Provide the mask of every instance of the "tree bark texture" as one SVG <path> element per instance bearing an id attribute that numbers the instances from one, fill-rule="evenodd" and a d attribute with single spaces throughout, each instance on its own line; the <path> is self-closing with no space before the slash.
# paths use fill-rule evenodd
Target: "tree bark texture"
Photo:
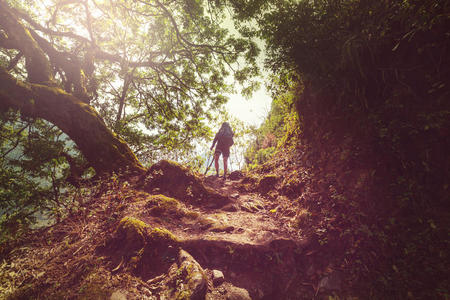
<path id="1" fill-rule="evenodd" d="M 26 67 L 28 74 L 28 79 L 30 82 L 37 83 L 50 82 L 53 78 L 50 65 L 42 49 L 38 45 L 36 41 L 32 38 L 30 33 L 22 24 L 18 22 L 17 18 L 11 11 L 4 0 L 0 0 L 0 25 L 8 34 L 0 36 L 0 46 L 12 49 L 12 48 L 19 49 L 24 55 L 26 59 Z"/>
<path id="2" fill-rule="evenodd" d="M 111 131 L 92 107 L 57 87 L 51 87 L 44 85 L 22 82 L 12 76 L 4 69 L 0 67 L 0 110 L 14 109 L 19 111 L 25 116 L 44 119 L 56 125 L 75 142 L 85 157 L 98 173 L 103 173 L 128 168 L 134 171 L 144 170 L 142 166 L 126 143 Z"/>

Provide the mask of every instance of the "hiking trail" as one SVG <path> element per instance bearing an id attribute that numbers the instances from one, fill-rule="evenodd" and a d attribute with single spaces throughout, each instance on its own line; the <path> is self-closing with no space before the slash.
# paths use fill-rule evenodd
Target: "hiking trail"
<path id="1" fill-rule="evenodd" d="M 305 281 L 305 274 L 314 272 L 314 262 L 310 259 L 308 251 L 311 243 L 288 226 L 288 222 L 275 218 L 276 204 L 259 192 L 246 190 L 246 179 L 238 171 L 226 180 L 212 176 L 206 177 L 192 174 L 189 170 L 172 162 L 162 161 L 149 169 L 145 175 L 130 178 L 126 183 L 102 186 L 78 213 L 32 237 L 20 247 L 16 245 L 0 271 L 16 272 L 15 286 L 9 286 L 15 297 L 33 295 L 73 298 L 100 299 L 104 297 L 112 299 L 299 299 L 313 297 L 317 287 Z"/>

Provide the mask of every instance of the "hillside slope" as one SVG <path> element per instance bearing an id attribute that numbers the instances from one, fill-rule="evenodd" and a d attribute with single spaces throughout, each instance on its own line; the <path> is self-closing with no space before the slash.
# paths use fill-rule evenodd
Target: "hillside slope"
<path id="1" fill-rule="evenodd" d="M 60 223 L 32 233 L 14 244 L 1 246 L 1 297 L 8 299 L 264 299 L 309 299 L 322 292 L 329 294 L 330 290 L 341 289 L 341 276 L 328 277 L 317 269 L 314 257 L 318 245 L 289 225 L 285 218 L 276 218 L 280 207 L 270 194 L 274 186 L 273 176 L 258 177 L 244 177 L 236 171 L 228 182 L 214 177 L 203 178 L 172 162 L 161 161 L 143 175 L 109 181 L 90 189 L 90 194 L 85 196 L 84 205 Z"/>

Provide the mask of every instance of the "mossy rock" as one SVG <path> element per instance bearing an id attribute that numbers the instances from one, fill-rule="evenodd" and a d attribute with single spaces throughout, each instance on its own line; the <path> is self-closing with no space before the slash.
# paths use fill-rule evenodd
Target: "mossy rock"
<path id="1" fill-rule="evenodd" d="M 204 270 L 196 260 L 187 252 L 181 249 L 180 248 L 178 255 L 178 263 L 173 265 L 169 273 L 169 278 L 165 284 L 168 288 L 163 293 L 168 299 L 187 300 L 196 300 L 205 299 L 208 285 L 207 277 Z"/>
<path id="2" fill-rule="evenodd" d="M 147 279 L 156 274 L 160 274 L 166 272 L 169 266 L 176 258 L 176 252 L 178 247 L 179 241 L 169 230 L 162 228 L 153 228 L 144 222 L 133 217 L 127 216 L 120 221 L 116 230 L 112 238 L 108 241 L 106 246 L 97 250 L 101 253 L 108 255 L 111 260 L 112 271 L 128 270 L 139 276 Z"/>
<path id="3" fill-rule="evenodd" d="M 148 240 L 148 229 L 149 225 L 142 221 L 133 217 L 129 216 L 122 218 L 111 238 L 107 241 L 105 245 L 97 248 L 97 253 L 109 256 L 111 260 L 111 265 L 114 272 L 120 269 L 131 267 L 132 269 L 139 264 L 140 257 L 141 257 L 145 246 Z"/>
<path id="4" fill-rule="evenodd" d="M 121 244 L 121 248 L 127 251 L 131 251 L 136 250 L 141 248 L 145 245 L 147 233 L 146 233 L 148 226 L 146 223 L 133 217 L 125 217 L 120 221 L 116 231 L 116 235 L 118 240 Z"/>
<path id="5" fill-rule="evenodd" d="M 162 194 L 197 205 L 205 204 L 210 204 L 216 206 L 223 206 L 229 202 L 228 198 L 207 187 L 205 187 L 200 178 L 193 173 L 189 169 L 174 162 L 163 160 L 151 166 L 145 177 L 141 183 L 142 187 L 145 191 L 153 194 L 158 193 Z"/>
<path id="6" fill-rule="evenodd" d="M 161 194 L 156 195 L 150 195 L 146 200 L 145 209 L 146 207 L 145 214 L 149 214 L 155 217 L 162 217 L 171 219 L 175 222 L 179 222 L 179 218 L 186 218 L 191 220 L 195 220 L 199 217 L 199 213 L 188 209 L 182 205 L 179 201 L 173 198 L 165 196 Z"/>
<path id="7" fill-rule="evenodd" d="M 149 209 L 148 211 L 150 215 L 156 216 L 167 215 L 171 215 L 179 217 L 184 216 L 183 211 L 180 207 L 180 204 L 178 200 L 159 194 L 155 195 L 152 195 L 149 197 L 145 206 Z"/>
<path id="8" fill-rule="evenodd" d="M 178 242 L 178 240 L 173 233 L 172 234 L 169 230 L 162 228 L 154 228 L 148 233 L 149 239 L 149 243 L 155 246 L 155 244 L 161 245 L 176 245 Z"/>
<path id="9" fill-rule="evenodd" d="M 116 231 L 116 234 L 121 236 L 121 241 L 127 243 L 125 244 L 131 243 L 135 245 L 143 246 L 149 244 L 153 245 L 158 244 L 172 245 L 178 243 L 177 239 L 169 230 L 162 228 L 152 228 L 144 222 L 133 217 L 124 217 L 119 223 L 119 225 Z"/>
<path id="10" fill-rule="evenodd" d="M 138 263 L 136 264 L 135 273 L 146 280 L 164 273 L 166 273 L 172 263 L 176 260 L 177 252 L 180 243 L 176 236 L 168 230 L 163 228 L 152 228 L 147 231 L 147 244 L 143 250 Z"/>

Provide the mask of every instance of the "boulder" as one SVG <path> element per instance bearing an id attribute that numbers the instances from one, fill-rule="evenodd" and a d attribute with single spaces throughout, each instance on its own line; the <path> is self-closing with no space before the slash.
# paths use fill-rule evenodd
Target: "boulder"
<path id="1" fill-rule="evenodd" d="M 197 300 L 204 299 L 207 291 L 207 278 L 203 269 L 200 265 L 189 253 L 184 250 L 180 249 L 178 256 L 178 263 L 174 264 L 168 274 L 168 280 L 164 283 L 167 289 L 162 292 L 162 299 L 184 299 Z"/>
<path id="2" fill-rule="evenodd" d="M 115 272 L 122 270 L 129 270 L 145 279 L 166 272 L 170 265 L 169 261 L 176 259 L 176 247 L 179 242 L 175 236 L 169 231 L 163 228 L 153 228 L 144 222 L 131 216 L 125 216 L 119 223 L 116 230 L 104 246 L 98 248 L 99 253 L 109 256 L 111 260 L 112 271 Z"/>
<path id="3" fill-rule="evenodd" d="M 251 298 L 247 290 L 238 287 L 232 286 L 227 289 L 226 299 L 229 300 L 251 300 Z"/>
<path id="4" fill-rule="evenodd" d="M 228 198 L 207 187 L 202 183 L 201 179 L 187 168 L 177 163 L 165 160 L 163 160 L 151 166 L 143 179 L 141 179 L 140 185 L 146 192 L 154 194 L 162 194 L 196 205 L 202 205 L 206 204 L 220 207 L 230 202 Z"/>
<path id="5" fill-rule="evenodd" d="M 213 270 L 212 273 L 212 281 L 214 286 L 217 286 L 223 283 L 225 279 L 224 280 L 224 275 L 221 271 L 217 270 Z"/>
<path id="6" fill-rule="evenodd" d="M 148 210 L 148 213 L 153 216 L 167 216 L 182 217 L 184 213 L 180 207 L 180 203 L 176 199 L 172 198 L 159 194 L 155 195 L 151 195 L 148 199 L 145 206 Z"/>
<path id="7" fill-rule="evenodd" d="M 109 244 L 111 250 L 116 251 L 119 255 L 127 257 L 138 251 L 143 248 L 146 243 L 147 235 L 147 231 L 148 225 L 144 222 L 136 218 L 127 216 L 121 219 L 114 234 L 112 239 Z"/>

